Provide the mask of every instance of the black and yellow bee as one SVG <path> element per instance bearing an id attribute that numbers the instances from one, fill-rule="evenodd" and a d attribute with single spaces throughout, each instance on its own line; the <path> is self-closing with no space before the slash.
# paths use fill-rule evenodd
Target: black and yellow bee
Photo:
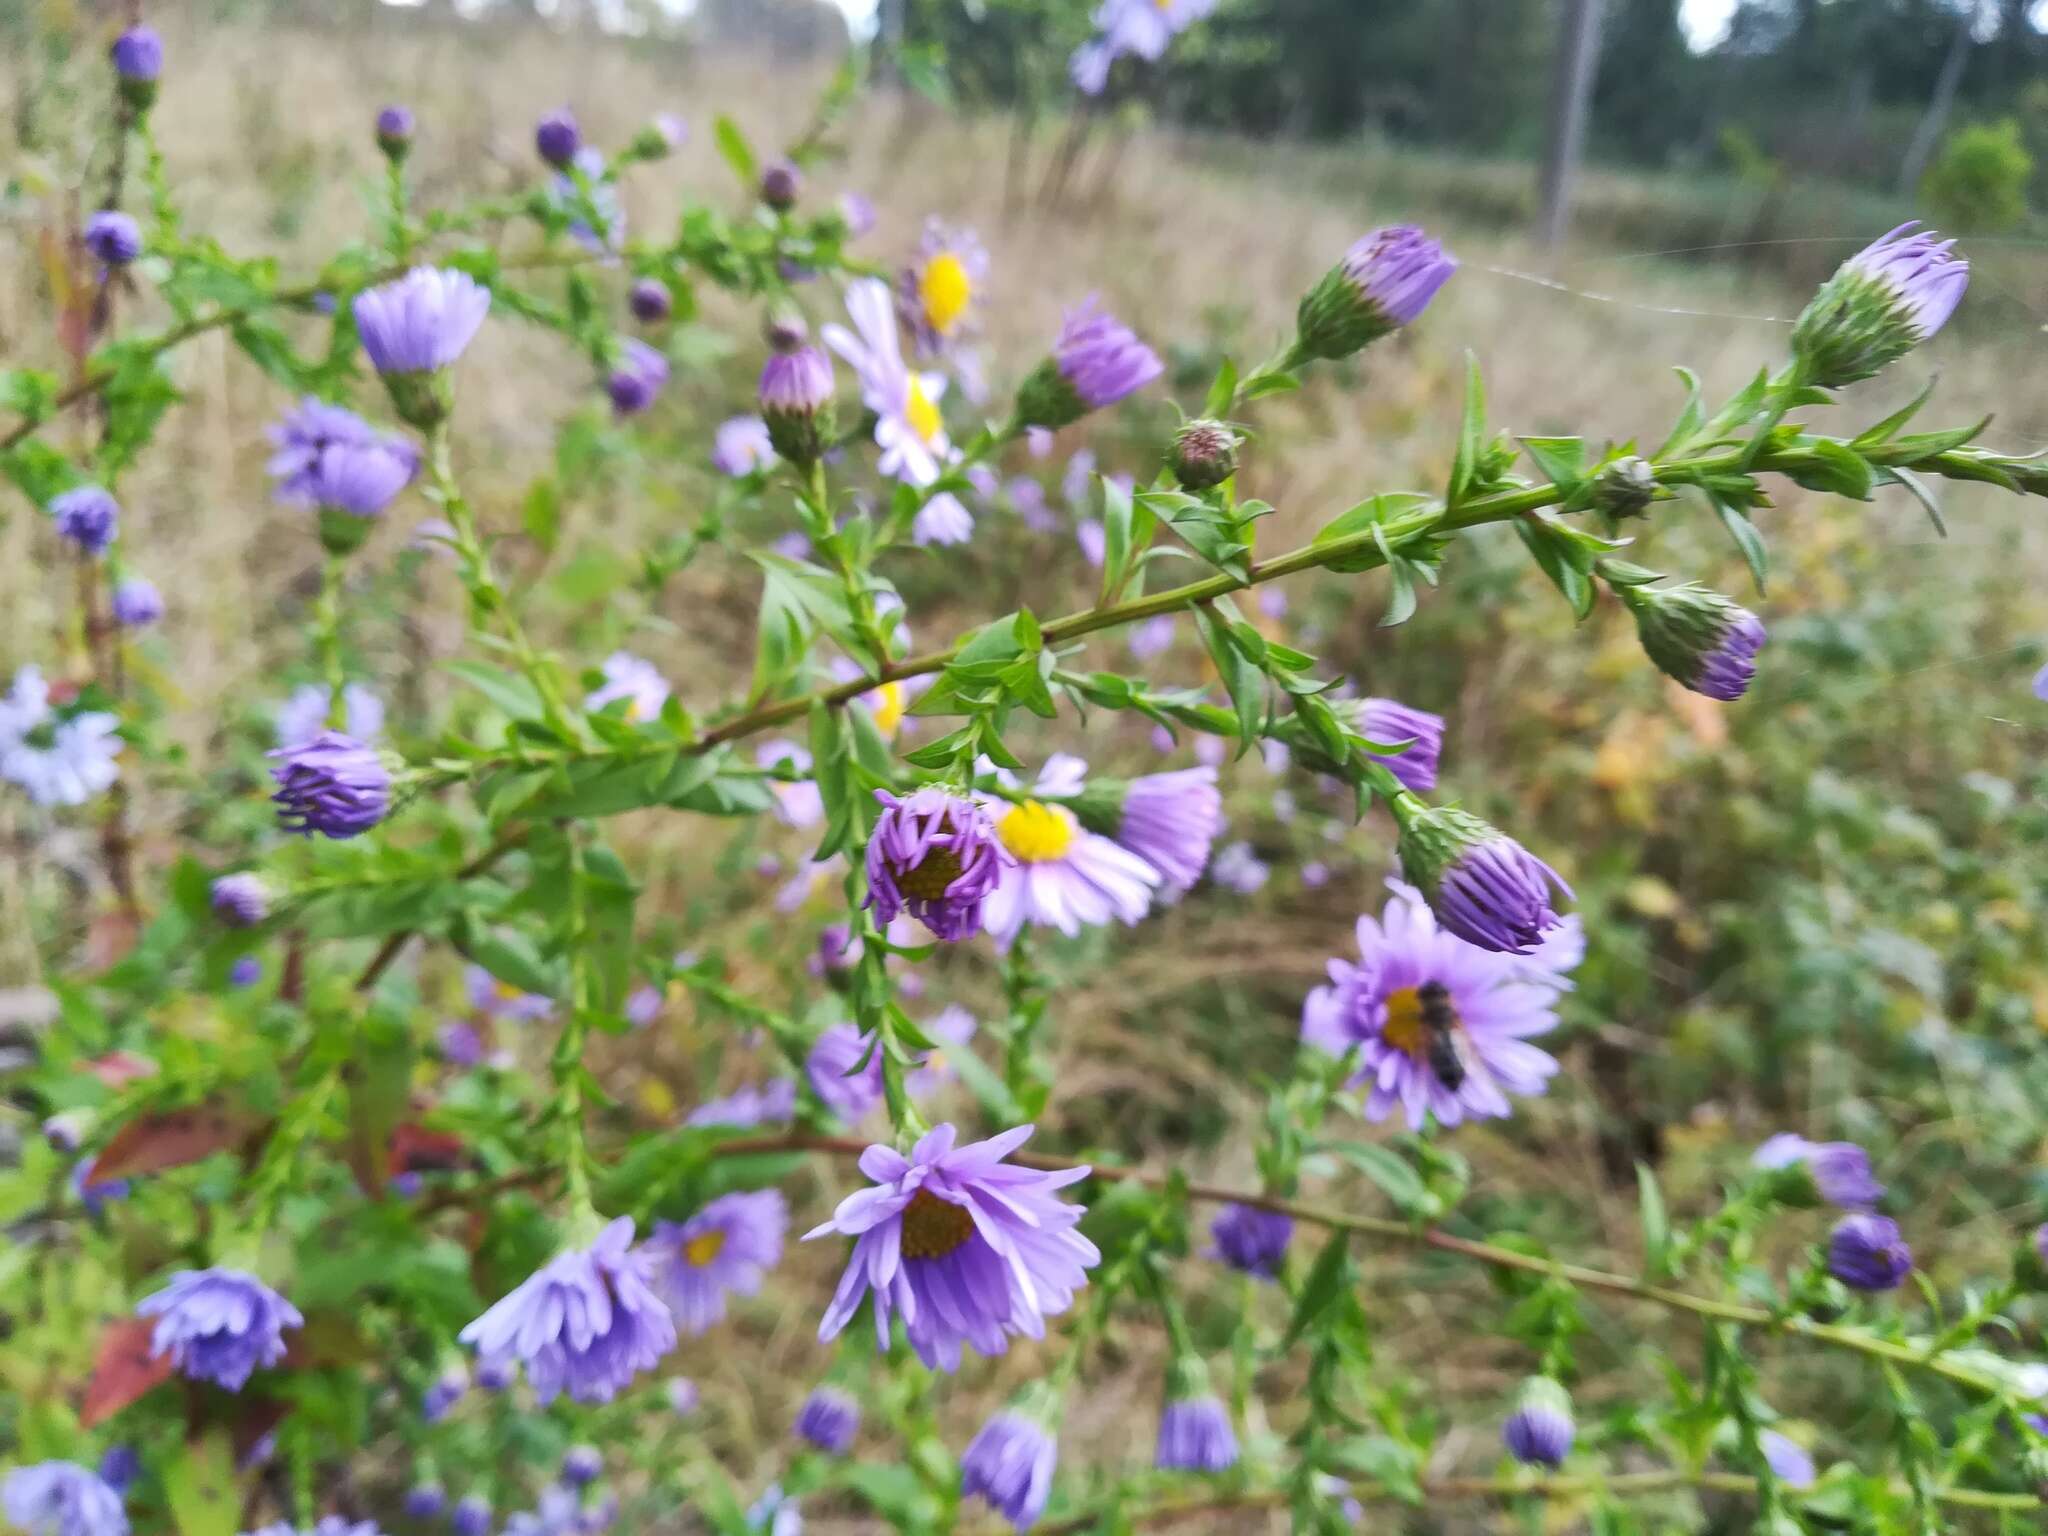
<path id="1" fill-rule="evenodd" d="M 1470 1073 L 1467 1051 L 1457 1014 L 1446 988 L 1440 983 L 1431 980 L 1418 988 L 1417 995 L 1428 1063 L 1445 1088 L 1456 1093 Z"/>

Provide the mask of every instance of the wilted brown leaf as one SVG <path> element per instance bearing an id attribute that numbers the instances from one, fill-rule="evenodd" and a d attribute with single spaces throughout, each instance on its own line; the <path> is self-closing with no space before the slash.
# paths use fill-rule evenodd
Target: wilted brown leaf
<path id="1" fill-rule="evenodd" d="M 103 1335 L 80 1409 L 81 1427 L 92 1428 L 169 1378 L 173 1368 L 169 1354 L 152 1359 L 150 1348 L 154 1322 L 130 1316 L 111 1324 Z"/>
<path id="2" fill-rule="evenodd" d="M 211 1153 L 238 1145 L 253 1126 L 248 1118 L 209 1104 L 191 1108 L 145 1113 L 126 1123 L 110 1140 L 95 1161 L 95 1178 L 101 1180 L 159 1171 L 195 1162 Z"/>

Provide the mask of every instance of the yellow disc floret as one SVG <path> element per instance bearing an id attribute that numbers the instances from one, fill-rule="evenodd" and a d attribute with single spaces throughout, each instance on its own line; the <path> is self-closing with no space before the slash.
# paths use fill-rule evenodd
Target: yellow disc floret
<path id="1" fill-rule="evenodd" d="M 964 317 L 973 297 L 972 279 L 961 257 L 950 250 L 942 250 L 928 260 L 919 276 L 918 290 L 926 323 L 941 336 L 949 335 Z"/>
<path id="2" fill-rule="evenodd" d="M 1035 801 L 1024 801 L 1006 812 L 997 824 L 998 836 L 1005 847 L 1022 863 L 1038 863 L 1056 860 L 1066 855 L 1077 834 L 1077 824 L 1072 814 L 1064 808 Z"/>
<path id="3" fill-rule="evenodd" d="M 931 444 L 939 437 L 943 424 L 938 408 L 927 392 L 919 375 L 912 371 L 908 379 L 908 396 L 904 409 L 904 420 L 924 443 Z"/>
<path id="4" fill-rule="evenodd" d="M 966 1208 L 919 1189 L 902 1212 L 900 1250 L 904 1259 L 928 1259 L 944 1257 L 961 1247 L 974 1232 L 973 1218 Z"/>
<path id="5" fill-rule="evenodd" d="M 690 1266 L 700 1268 L 707 1266 L 721 1253 L 726 1241 L 726 1233 L 721 1229 L 711 1229 L 688 1240 L 683 1246 L 683 1257 Z"/>
<path id="6" fill-rule="evenodd" d="M 1424 1057 L 1427 1047 L 1423 1023 L 1423 1008 L 1418 989 L 1414 987 L 1403 987 L 1390 994 L 1386 1000 L 1387 1017 L 1379 1035 L 1383 1041 L 1418 1060 Z"/>

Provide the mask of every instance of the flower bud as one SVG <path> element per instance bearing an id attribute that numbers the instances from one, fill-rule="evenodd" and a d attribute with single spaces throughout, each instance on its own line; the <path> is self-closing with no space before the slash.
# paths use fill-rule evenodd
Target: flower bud
<path id="1" fill-rule="evenodd" d="M 1887 1217 L 1858 1213 L 1844 1218 L 1831 1232 L 1827 1252 L 1828 1271 L 1843 1284 L 1857 1291 L 1876 1292 L 1894 1289 L 1902 1283 L 1913 1268 L 1913 1256 L 1896 1223 Z"/>
<path id="2" fill-rule="evenodd" d="M 808 338 L 808 329 L 801 312 L 790 306 L 780 305 L 771 310 L 763 324 L 764 339 L 773 352 L 788 354 L 794 352 L 803 346 Z"/>
<path id="3" fill-rule="evenodd" d="M 1020 385 L 1016 405 L 1017 418 L 1027 426 L 1057 430 L 1081 419 L 1087 413 L 1115 404 L 1160 377 L 1165 365 L 1131 330 L 1091 300 L 1066 315 L 1052 353 Z"/>
<path id="4" fill-rule="evenodd" d="M 83 230 L 83 241 L 88 251 L 106 267 L 126 266 L 135 260 L 142 248 L 141 232 L 133 218 L 117 211 L 102 209 L 89 217 Z"/>
<path id="5" fill-rule="evenodd" d="M 1390 806 L 1400 824 L 1398 855 L 1405 877 L 1423 893 L 1444 930 L 1480 948 L 1522 955 L 1537 949 L 1545 934 L 1563 920 L 1550 904 L 1553 889 L 1569 897 L 1570 889 L 1551 867 L 1483 820 L 1455 808 L 1431 808 L 1409 795 L 1401 795 Z"/>
<path id="6" fill-rule="evenodd" d="M 1640 515 L 1659 494 L 1661 487 L 1648 461 L 1637 455 L 1628 455 L 1609 464 L 1600 471 L 1594 485 L 1594 505 L 1611 517 L 1618 518 Z"/>
<path id="7" fill-rule="evenodd" d="M 783 161 L 769 166 L 760 177 L 758 192 L 761 203 L 778 212 L 786 212 L 795 205 L 801 190 L 802 181 L 801 174 L 793 164 Z"/>
<path id="8" fill-rule="evenodd" d="M 1723 595 L 1694 583 L 1667 588 L 1621 584 L 1614 588 L 1634 614 L 1643 648 L 1656 666 L 1687 689 L 1726 703 L 1742 698 L 1756 672 L 1755 658 L 1768 636 L 1759 618 Z"/>
<path id="9" fill-rule="evenodd" d="M 1206 1366 L 1197 1356 L 1181 1355 L 1169 1366 L 1165 1405 L 1159 1426 L 1154 1465 L 1161 1470 L 1183 1470 L 1218 1473 L 1228 1470 L 1238 1460 L 1238 1447 L 1227 1406 L 1214 1394 Z"/>
<path id="10" fill-rule="evenodd" d="M 403 1502 L 403 1511 L 409 1518 L 417 1520 L 430 1520 L 440 1515 L 446 1505 L 445 1491 L 438 1482 L 428 1481 L 416 1485 L 406 1492 Z"/>
<path id="11" fill-rule="evenodd" d="M 560 171 L 566 171 L 573 162 L 582 144 L 580 128 L 572 112 L 565 107 L 546 113 L 538 121 L 535 132 L 535 145 L 541 160 Z"/>
<path id="12" fill-rule="evenodd" d="M 1383 228 L 1360 238 L 1299 305 L 1297 350 L 1306 357 L 1334 360 L 1345 357 L 1417 319 L 1459 264 L 1416 225 Z"/>
<path id="13" fill-rule="evenodd" d="M 1953 243 L 1908 221 L 1847 260 L 1815 296 L 1795 323 L 1791 346 L 1807 381 L 1832 388 L 1868 378 L 1938 332 L 1957 308 L 1969 283 L 1969 263 L 1953 251 Z"/>
<path id="14" fill-rule="evenodd" d="M 417 121 L 411 110 L 401 105 L 387 105 L 379 111 L 375 120 L 375 138 L 381 152 L 393 163 L 403 162 L 411 150 Z"/>
<path id="15" fill-rule="evenodd" d="M 672 313 L 672 295 L 666 283 L 654 278 L 641 278 L 633 284 L 629 294 L 629 309 L 636 319 L 647 324 L 656 324 L 666 321 Z"/>
<path id="16" fill-rule="evenodd" d="M 819 459 L 832 432 L 834 378 L 830 359 L 816 346 L 799 346 L 795 351 L 773 353 L 766 362 L 760 380 L 758 402 L 771 444 L 777 453 L 794 464 L 808 465 Z"/>
<path id="17" fill-rule="evenodd" d="M 1168 462 L 1181 486 L 1192 493 L 1220 485 L 1236 473 L 1238 436 L 1228 425 L 1217 421 L 1197 419 L 1185 423 L 1176 434 Z"/>
<path id="18" fill-rule="evenodd" d="M 1517 1394 L 1515 1408 L 1503 1426 L 1502 1440 L 1511 1455 L 1521 1463 L 1554 1469 L 1564 1464 L 1576 1436 L 1569 1395 L 1560 1383 L 1546 1376 L 1528 1377 Z"/>
<path id="19" fill-rule="evenodd" d="M 209 900 L 212 910 L 221 921 L 231 927 L 246 928 L 258 925 L 268 917 L 270 909 L 270 892 L 262 878 L 251 872 L 238 872 L 219 877 L 212 883 Z"/>
<path id="20" fill-rule="evenodd" d="M 163 46 L 159 35 L 147 25 L 137 25 L 123 32 L 114 42 L 110 51 L 122 100 L 135 111 L 145 111 L 155 102 L 163 61 Z"/>

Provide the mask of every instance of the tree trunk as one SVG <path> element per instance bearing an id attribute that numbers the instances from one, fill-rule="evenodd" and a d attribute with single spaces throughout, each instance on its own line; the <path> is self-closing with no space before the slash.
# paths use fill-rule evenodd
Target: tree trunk
<path id="1" fill-rule="evenodd" d="M 1582 153 L 1591 91 L 1597 68 L 1603 0 L 1565 0 L 1555 67 L 1547 142 L 1540 187 L 1541 238 L 1552 249 L 1561 244 L 1569 228 L 1571 187 Z"/>
<path id="2" fill-rule="evenodd" d="M 1900 168 L 1899 189 L 1901 196 L 1910 197 L 1915 194 L 1947 124 L 1969 59 L 1980 7 L 1974 6 L 1961 18 L 1935 84 L 1932 95 L 1909 144 Z"/>

